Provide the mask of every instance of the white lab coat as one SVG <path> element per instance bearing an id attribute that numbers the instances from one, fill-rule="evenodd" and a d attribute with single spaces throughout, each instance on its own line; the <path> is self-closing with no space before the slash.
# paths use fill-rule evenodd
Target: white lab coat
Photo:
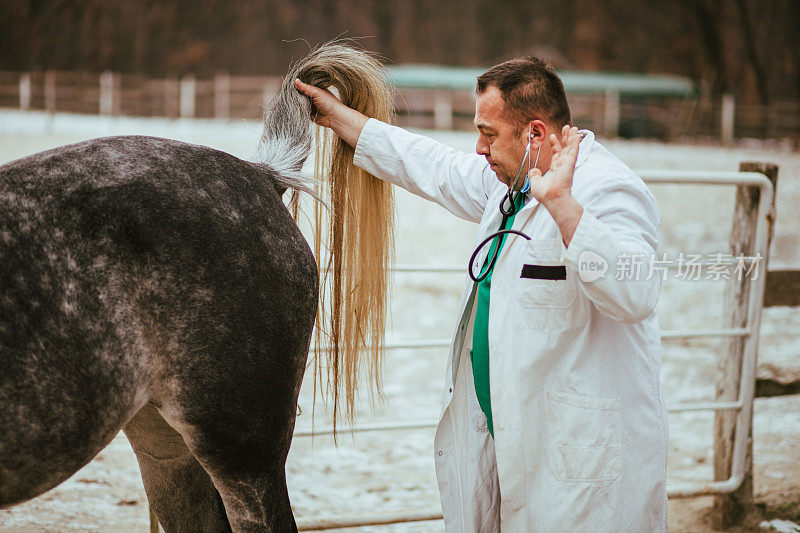
<path id="1" fill-rule="evenodd" d="M 655 199 L 640 178 L 596 141 L 592 132 L 583 131 L 571 194 L 585 208 L 568 248 L 564 245 L 558 228 L 546 208 L 533 209 L 538 202 L 532 197 L 516 216 L 512 227 L 533 237 L 529 242 L 520 237 L 509 237 L 494 267 L 489 316 L 490 389 L 495 439 L 491 438 L 475 394 L 470 358 L 476 285 L 466 278 L 446 374 L 441 415 L 434 442 L 435 464 L 447 532 L 531 532 L 590 531 L 594 532 L 667 531 L 666 487 L 667 425 L 660 384 L 660 332 L 655 310 L 662 278 L 648 268 L 657 247 L 660 222 Z M 431 139 L 370 119 L 363 129 L 355 151 L 355 163 L 371 173 L 437 203 L 462 218 L 480 223 L 476 244 L 498 229 L 501 217 L 497 206 L 506 190 L 482 156 L 457 151 Z M 567 280 L 521 279 L 523 264 L 566 265 Z M 578 271 L 579 260 L 609 265 L 605 277 L 583 282 Z M 629 280 L 624 266 L 642 261 L 640 277 Z M 487 244 L 475 264 L 481 266 L 489 248 Z"/>

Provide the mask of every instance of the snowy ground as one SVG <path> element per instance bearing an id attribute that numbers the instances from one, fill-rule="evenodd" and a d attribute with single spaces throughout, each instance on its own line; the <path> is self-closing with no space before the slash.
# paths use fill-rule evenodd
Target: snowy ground
<path id="1" fill-rule="evenodd" d="M 439 502 L 433 467 L 432 429 L 342 435 L 337 449 L 329 437 L 296 438 L 287 465 L 290 496 L 297 517 L 367 513 L 414 508 L 438 508 Z M 147 506 L 135 459 L 122 433 L 90 463 L 59 487 L 23 505 L 0 512 L 0 531 L 145 531 L 148 524 Z M 93 137 L 121 134 L 146 134 L 175 138 L 218 148 L 245 158 L 253 151 L 259 131 L 256 123 L 58 116 L 0 111 L 0 164 L 37 151 Z M 603 143 L 634 169 L 681 169 L 736 170 L 741 160 L 771 161 L 779 164 L 778 212 L 771 266 L 800 266 L 800 154 L 754 143 L 726 149 L 711 146 L 669 145 L 639 141 L 610 141 Z M 757 497 L 764 516 L 799 520 L 800 511 L 800 396 L 756 400 L 754 429 Z M 662 214 L 662 250 L 668 254 L 724 252 L 731 223 L 733 188 L 653 186 Z M 465 266 L 476 227 L 402 191 L 397 191 L 397 260 L 398 264 Z M 446 356 L 443 349 L 393 351 L 388 354 L 385 376 L 385 402 L 373 409 L 363 405 L 359 422 L 436 420 Z M 449 337 L 463 274 L 395 274 L 389 338 L 396 340 Z M 662 380 L 668 402 L 712 399 L 715 370 L 714 355 L 721 343 L 711 340 L 664 342 Z M 713 414 L 689 413 L 670 415 L 669 481 L 707 480 L 712 478 Z M 667 280 L 658 309 L 663 329 L 719 327 L 722 282 Z M 760 360 L 796 370 L 800 364 L 800 314 L 791 309 L 775 308 L 764 311 Z M 705 515 L 710 498 L 670 502 L 671 531 L 709 531 Z M 306 380 L 301 395 L 298 428 L 311 427 L 311 379 Z M 457 148 L 472 151 L 473 134 L 436 132 L 431 135 Z M 441 521 L 362 529 L 366 531 L 442 531 Z M 328 419 L 318 403 L 316 427 L 325 427 Z"/>

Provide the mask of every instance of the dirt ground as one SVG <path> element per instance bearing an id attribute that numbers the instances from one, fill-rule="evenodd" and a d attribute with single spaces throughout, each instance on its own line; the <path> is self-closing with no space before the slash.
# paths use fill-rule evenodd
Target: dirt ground
<path id="1" fill-rule="evenodd" d="M 439 507 L 438 492 L 433 467 L 432 428 L 342 435 L 337 448 L 329 437 L 295 438 L 286 468 L 290 495 L 297 518 Z M 54 490 L 12 509 L 0 510 L 0 532 L 75 531 L 148 531 L 148 511 L 136 461 L 121 432 L 92 462 Z M 102 120 L 91 117 L 63 117 L 29 116 L 0 112 L 0 163 L 37 151 L 91 137 L 122 133 L 146 133 L 207 144 L 246 158 L 252 151 L 259 132 L 254 124 L 130 119 Z M 678 168 L 682 169 L 735 170 L 742 160 L 776 161 L 781 167 L 778 195 L 778 214 L 771 266 L 800 266 L 800 154 L 776 146 L 742 143 L 733 148 L 614 140 L 603 143 L 634 169 Z M 754 406 L 755 505 L 744 526 L 730 531 L 760 531 L 761 520 L 779 518 L 800 523 L 800 396 L 758 399 Z M 359 422 L 434 421 L 439 412 L 440 388 L 445 367 L 444 350 L 392 350 L 385 361 L 384 401 L 373 408 L 364 400 L 360 409 Z M 675 186 L 653 186 L 662 214 L 662 251 L 706 253 L 725 249 L 733 201 L 732 188 L 723 191 Z M 475 226 L 450 216 L 438 208 L 398 190 L 397 197 L 397 264 L 466 265 Z M 446 338 L 450 335 L 463 274 L 399 274 L 395 275 L 389 340 Z M 664 342 L 662 381 L 668 403 L 712 399 L 718 341 L 705 339 Z M 669 482 L 708 481 L 712 478 L 713 413 L 696 412 L 670 414 Z M 658 310 L 662 329 L 719 327 L 722 285 L 713 281 L 667 281 Z M 762 324 L 760 362 L 787 368 L 800 366 L 800 313 L 790 308 L 765 309 Z M 712 532 L 707 515 L 712 498 L 670 501 L 669 508 L 670 532 Z M 443 531 L 442 521 L 356 529 L 360 531 L 424 532 Z M 301 391 L 298 429 L 311 427 L 311 379 L 306 380 Z M 435 133 L 440 140 L 464 150 L 472 150 L 472 134 Z M 317 402 L 315 427 L 327 427 L 330 418 Z"/>

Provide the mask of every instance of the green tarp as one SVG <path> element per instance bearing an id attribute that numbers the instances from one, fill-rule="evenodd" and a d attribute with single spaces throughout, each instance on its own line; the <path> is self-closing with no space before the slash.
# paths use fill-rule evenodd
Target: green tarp
<path id="1" fill-rule="evenodd" d="M 559 75 L 562 79 L 568 94 L 591 94 L 613 92 L 628 96 L 655 97 L 679 97 L 695 95 L 695 88 L 691 80 L 677 76 L 621 73 L 583 72 L 573 71 L 560 71 Z M 398 65 L 387 67 L 393 82 L 400 88 L 411 88 L 473 90 L 478 76 L 487 69 L 429 65 Z"/>

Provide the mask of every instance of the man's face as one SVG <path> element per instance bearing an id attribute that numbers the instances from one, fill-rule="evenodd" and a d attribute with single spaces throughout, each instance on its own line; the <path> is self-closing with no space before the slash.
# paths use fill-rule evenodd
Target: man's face
<path id="1" fill-rule="evenodd" d="M 475 151 L 485 157 L 500 181 L 508 185 L 514 180 L 524 157 L 525 148 L 527 143 L 527 131 L 516 131 L 517 127 L 508 117 L 502 95 L 497 87 L 489 86 L 483 93 L 477 95 L 474 123 L 479 133 Z M 525 176 L 521 176 L 517 187 L 521 186 Z"/>

